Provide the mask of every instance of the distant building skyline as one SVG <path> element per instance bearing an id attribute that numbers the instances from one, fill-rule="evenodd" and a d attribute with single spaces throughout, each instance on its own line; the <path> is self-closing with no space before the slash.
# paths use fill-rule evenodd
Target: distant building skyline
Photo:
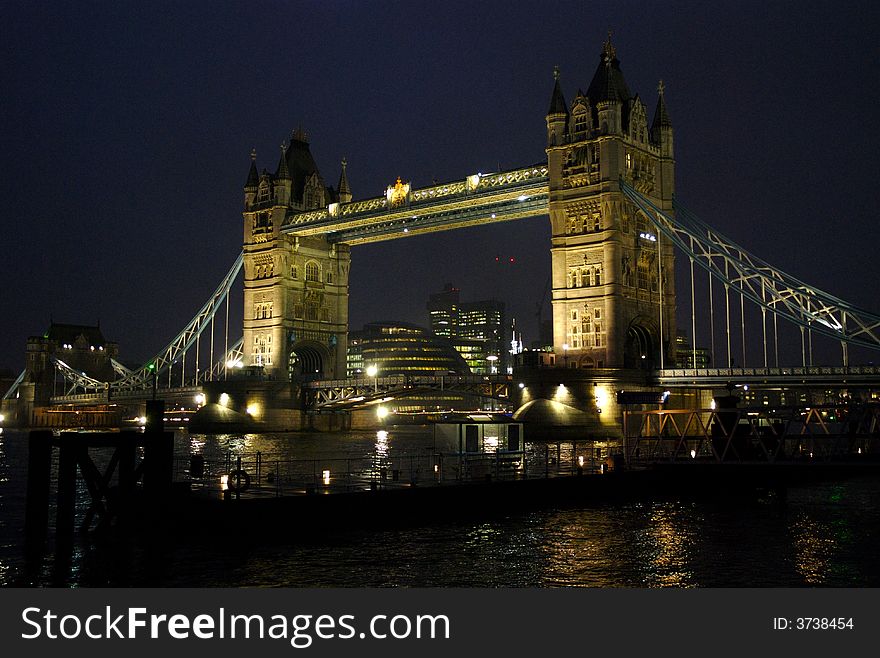
<path id="1" fill-rule="evenodd" d="M 505 372 L 512 363 L 510 357 L 511 328 L 508 322 L 505 303 L 497 299 L 488 299 L 466 302 L 460 301 L 461 289 L 446 282 L 443 290 L 429 295 L 426 307 L 431 330 L 435 335 L 449 338 L 467 362 L 472 372 L 479 374 L 497 372 Z"/>

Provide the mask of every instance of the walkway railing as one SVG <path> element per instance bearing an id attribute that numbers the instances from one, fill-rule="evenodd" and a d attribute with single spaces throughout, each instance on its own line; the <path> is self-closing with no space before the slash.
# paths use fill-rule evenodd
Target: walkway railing
<path id="1" fill-rule="evenodd" d="M 202 455 L 180 456 L 175 459 L 174 476 L 175 481 L 188 482 L 196 489 L 219 494 L 227 490 L 232 494 L 252 496 L 278 496 L 394 489 L 417 486 L 448 486 L 475 482 L 520 480 L 604 473 L 610 466 L 610 454 L 617 448 L 597 447 L 591 441 L 550 443 L 531 445 L 524 451 L 506 451 L 459 453 L 427 451 L 390 457 L 370 456 L 336 456 L 296 459 L 277 453 L 228 453 L 221 459 L 206 460 Z"/>

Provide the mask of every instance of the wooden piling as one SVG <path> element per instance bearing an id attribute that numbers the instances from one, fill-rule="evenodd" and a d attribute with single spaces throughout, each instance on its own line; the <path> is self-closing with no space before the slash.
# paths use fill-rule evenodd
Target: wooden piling
<path id="1" fill-rule="evenodd" d="M 68 540 L 73 536 L 76 490 L 78 436 L 71 434 L 63 438 L 60 443 L 58 470 L 58 482 L 56 504 L 56 534 L 59 539 Z"/>
<path id="2" fill-rule="evenodd" d="M 25 530 L 27 543 L 32 547 L 42 546 L 46 539 L 48 527 L 52 448 L 52 431 L 30 431 L 28 442 L 28 470 L 26 490 Z"/>

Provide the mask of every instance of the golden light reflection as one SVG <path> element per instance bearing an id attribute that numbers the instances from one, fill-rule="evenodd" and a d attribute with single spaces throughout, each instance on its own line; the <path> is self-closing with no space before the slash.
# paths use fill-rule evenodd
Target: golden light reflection
<path id="1" fill-rule="evenodd" d="M 830 536 L 829 529 L 813 520 L 804 516 L 800 516 L 793 521 L 791 528 L 795 558 L 795 569 L 804 579 L 806 585 L 818 585 L 826 583 L 829 577 L 832 560 L 837 549 L 836 541 Z"/>
<path id="2" fill-rule="evenodd" d="M 690 556 L 697 549 L 695 539 L 698 531 L 694 529 L 694 520 L 692 516 L 685 524 L 685 519 L 681 518 L 680 510 L 671 504 L 658 504 L 653 507 L 643 534 L 645 554 L 644 558 L 651 566 L 645 585 L 652 587 L 696 587 L 695 576 L 690 567 Z"/>

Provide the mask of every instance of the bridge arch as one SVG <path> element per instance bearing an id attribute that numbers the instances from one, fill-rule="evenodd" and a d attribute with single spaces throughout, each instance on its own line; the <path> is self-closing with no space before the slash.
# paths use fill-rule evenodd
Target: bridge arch
<path id="1" fill-rule="evenodd" d="M 291 380 L 307 380 L 320 379 L 324 376 L 325 370 L 329 363 L 331 356 L 326 346 L 314 341 L 301 341 L 291 347 L 288 358 L 288 375 Z"/>
<path id="2" fill-rule="evenodd" d="M 627 328 L 624 350 L 624 368 L 653 370 L 658 355 L 657 350 L 658 343 L 656 326 L 654 321 L 643 316 L 637 316 L 629 324 Z"/>

